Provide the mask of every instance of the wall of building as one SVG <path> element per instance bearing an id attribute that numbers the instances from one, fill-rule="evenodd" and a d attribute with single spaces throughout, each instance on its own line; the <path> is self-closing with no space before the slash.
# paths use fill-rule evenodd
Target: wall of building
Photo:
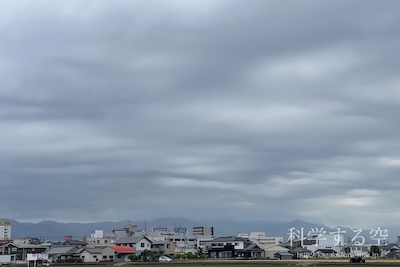
<path id="1" fill-rule="evenodd" d="M 193 227 L 192 233 L 196 236 L 198 235 L 203 236 L 213 236 L 214 234 L 214 228 L 210 226 L 202 226 L 198 227 Z"/>
<path id="2" fill-rule="evenodd" d="M 116 238 L 112 237 L 104 237 L 102 238 L 84 238 L 83 241 L 87 243 L 89 247 L 105 247 L 114 245 Z"/>
<path id="3" fill-rule="evenodd" d="M 11 222 L 7 221 L 0 221 L 0 239 L 10 239 L 11 237 Z"/>
<path id="4" fill-rule="evenodd" d="M 278 237 L 266 236 L 265 232 L 252 232 L 248 233 L 242 233 L 238 234 L 238 237 L 246 238 L 253 242 L 257 244 L 272 245 L 282 244 L 283 242 L 283 237 Z"/>

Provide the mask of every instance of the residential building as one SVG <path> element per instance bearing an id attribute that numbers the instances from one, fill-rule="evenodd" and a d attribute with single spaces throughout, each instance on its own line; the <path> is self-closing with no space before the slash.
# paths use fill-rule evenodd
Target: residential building
<path id="1" fill-rule="evenodd" d="M 280 260 L 289 260 L 293 259 L 293 255 L 291 253 L 282 251 L 282 252 L 279 251 L 274 254 L 274 258 Z"/>
<path id="2" fill-rule="evenodd" d="M 11 222 L 9 221 L 0 221 L 0 239 L 10 239 L 11 237 Z"/>
<path id="3" fill-rule="evenodd" d="M 243 250 L 239 251 L 237 251 L 239 257 L 246 259 L 258 259 L 265 258 L 265 251 L 256 244 L 252 243 L 250 244 L 248 244 Z"/>
<path id="4" fill-rule="evenodd" d="M 214 236 L 214 228 L 210 226 L 199 226 L 197 227 L 193 227 L 192 234 L 195 236 Z"/>
<path id="5" fill-rule="evenodd" d="M 283 242 L 283 237 L 274 237 L 266 236 L 265 232 L 252 232 L 248 233 L 242 233 L 238 234 L 239 237 L 246 238 L 255 243 L 261 245 L 275 245 L 282 244 Z"/>
<path id="6" fill-rule="evenodd" d="M 117 239 L 115 236 L 111 237 L 106 237 L 102 236 L 104 237 L 87 237 L 83 238 L 83 242 L 86 242 L 88 247 L 102 247 L 102 248 L 114 245 Z"/>
<path id="7" fill-rule="evenodd" d="M 168 237 L 168 241 L 176 244 L 175 251 L 175 253 L 186 253 L 190 252 L 194 253 L 196 252 L 197 238 L 193 236 L 189 236 L 185 234 L 176 234 Z"/>
<path id="8" fill-rule="evenodd" d="M 381 246 L 381 256 L 390 258 L 399 259 L 400 257 L 400 246 L 395 243 L 390 243 L 392 244 L 389 244 Z"/>
<path id="9" fill-rule="evenodd" d="M 307 259 L 311 257 L 312 255 L 312 251 L 307 249 L 308 248 L 302 247 L 296 247 L 288 251 L 292 254 L 294 258 L 303 259 Z"/>
<path id="10" fill-rule="evenodd" d="M 211 246 L 211 241 L 215 238 L 212 236 L 196 236 L 197 238 L 196 237 L 197 244 L 197 248 L 201 248 L 205 253 L 207 248 L 207 247 Z"/>
<path id="11" fill-rule="evenodd" d="M 133 248 L 136 252 L 137 254 L 141 254 L 144 250 L 150 250 L 151 248 L 152 241 L 148 238 L 144 236 L 132 236 L 128 237 L 122 237 L 116 240 L 115 243 L 116 246 L 125 246 Z"/>
<path id="12" fill-rule="evenodd" d="M 186 253 L 190 252 L 195 253 L 196 251 L 197 240 L 196 236 L 187 235 L 187 228 L 178 227 L 172 228 L 162 227 L 157 228 L 136 231 L 133 236 L 146 237 L 152 242 L 165 242 L 174 243 L 175 253 Z"/>
<path id="13" fill-rule="evenodd" d="M 7 243 L 9 244 L 4 244 L 0 246 L 0 255 L 11 255 L 11 262 L 24 261 L 26 260 L 27 254 L 34 253 L 40 253 L 45 252 L 48 248 L 48 247 L 40 245 L 25 244 L 21 244 Z"/>
<path id="14" fill-rule="evenodd" d="M 268 259 L 273 259 L 275 258 L 275 254 L 279 252 L 289 252 L 289 249 L 281 246 L 280 245 L 272 244 L 259 244 L 258 246 L 262 249 L 264 250 L 264 257 Z"/>
<path id="15" fill-rule="evenodd" d="M 122 229 L 116 229 L 112 231 L 112 232 L 117 239 L 121 237 L 126 237 L 133 236 L 138 230 L 138 226 L 134 224 L 128 224 L 127 226 Z"/>
<path id="16" fill-rule="evenodd" d="M 155 241 L 151 243 L 151 251 L 154 252 L 158 253 L 161 255 L 173 255 L 175 252 L 176 247 L 176 243 L 175 242 L 165 241 Z"/>
<path id="17" fill-rule="evenodd" d="M 342 256 L 344 244 L 344 238 L 342 234 L 341 235 L 331 234 L 323 234 L 314 240 L 316 240 L 316 241 L 314 245 L 303 246 L 311 251 L 313 256 L 316 257 L 316 256 L 323 257 L 331 257 Z"/>
<path id="18" fill-rule="evenodd" d="M 122 262 L 126 262 L 130 261 L 129 256 L 135 254 L 136 252 L 134 248 L 127 246 L 109 246 L 111 247 L 103 248 L 102 251 L 102 261 L 111 261 Z"/>
<path id="19" fill-rule="evenodd" d="M 46 253 L 48 254 L 48 258 L 54 262 L 61 262 L 69 259 L 76 258 L 80 258 L 80 253 L 86 248 L 70 245 L 55 245 L 50 248 Z"/>
<path id="20" fill-rule="evenodd" d="M 89 237 L 94 238 L 103 238 L 104 234 L 103 230 L 94 230 L 91 232 L 91 236 Z"/>
<path id="21" fill-rule="evenodd" d="M 317 258 L 330 258 L 335 257 L 339 254 L 338 253 L 336 250 L 330 248 L 326 249 L 319 248 L 313 252 L 314 257 Z"/>
<path id="22" fill-rule="evenodd" d="M 72 240 L 67 240 L 62 243 L 65 246 L 69 246 L 84 247 L 88 244 L 84 241 L 77 240 L 71 239 Z"/>
<path id="23" fill-rule="evenodd" d="M 80 253 L 80 257 L 85 263 L 92 262 L 98 262 L 102 260 L 102 252 L 103 248 L 84 248 Z"/>
<path id="24" fill-rule="evenodd" d="M 370 246 L 372 245 L 368 244 L 357 244 L 359 245 L 353 244 L 351 244 L 349 245 L 351 250 L 350 255 L 353 256 L 369 257 Z"/>
<path id="25" fill-rule="evenodd" d="M 221 237 L 215 238 L 210 241 L 210 245 L 207 249 L 208 257 L 211 258 L 229 258 L 238 257 L 241 252 L 248 246 L 252 243 L 247 239 L 235 236 L 230 236 L 228 237 Z"/>
<path id="26" fill-rule="evenodd" d="M 0 244 L 6 244 L 10 243 L 19 244 L 30 244 L 35 245 L 40 244 L 42 243 L 39 238 L 35 238 L 28 237 L 24 238 L 18 238 L 4 239 L 0 239 Z"/>

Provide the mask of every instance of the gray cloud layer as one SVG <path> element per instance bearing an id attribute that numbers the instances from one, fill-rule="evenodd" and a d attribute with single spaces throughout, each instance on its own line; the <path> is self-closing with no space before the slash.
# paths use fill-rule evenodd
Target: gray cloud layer
<path id="1" fill-rule="evenodd" d="M 291 220 L 296 218 L 324 223 L 372 227 L 390 223 L 399 219 L 398 197 L 400 158 L 399 117 L 400 101 L 399 54 L 400 3 L 392 1 L 151 1 L 128 1 L 7 1 L 0 12 L 0 77 L 0 167 L 2 179 L 1 198 L 9 204 L 0 206 L 1 217 L 29 220 L 53 219 L 63 221 L 86 221 L 132 219 L 151 219 L 163 216 L 183 216 L 195 219 L 212 218 Z"/>

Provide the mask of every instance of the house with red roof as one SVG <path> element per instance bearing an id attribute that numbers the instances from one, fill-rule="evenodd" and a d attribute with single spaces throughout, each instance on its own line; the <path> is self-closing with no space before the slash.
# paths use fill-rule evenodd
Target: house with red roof
<path id="1" fill-rule="evenodd" d="M 131 247 L 127 246 L 110 246 L 108 247 L 103 249 L 102 252 L 102 261 L 108 261 L 123 262 L 130 261 L 129 256 L 129 255 L 136 254 L 136 250 Z"/>
<path id="2" fill-rule="evenodd" d="M 135 249 L 138 255 L 142 254 L 144 250 L 150 250 L 152 242 L 148 237 L 144 236 L 131 236 L 127 237 L 122 237 L 118 239 L 115 241 L 115 245 L 120 246 L 127 246 L 131 247 Z"/>

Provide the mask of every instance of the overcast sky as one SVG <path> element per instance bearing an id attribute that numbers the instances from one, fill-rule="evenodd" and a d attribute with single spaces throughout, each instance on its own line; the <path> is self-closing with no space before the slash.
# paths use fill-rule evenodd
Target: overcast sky
<path id="1" fill-rule="evenodd" d="M 227 218 L 238 220 L 289 220 L 300 219 L 334 226 L 375 227 L 400 220 L 400 179 L 400 26 L 400 1 L 256 1 L 186 1 L 89 1 L 10 1 L 2 1 L 0 12 L 0 152 L 1 197 L 0 217 L 33 222 L 49 219 L 64 222 L 88 222 L 108 220 L 149 220 L 166 216 L 177 216 L 193 219 Z"/>

